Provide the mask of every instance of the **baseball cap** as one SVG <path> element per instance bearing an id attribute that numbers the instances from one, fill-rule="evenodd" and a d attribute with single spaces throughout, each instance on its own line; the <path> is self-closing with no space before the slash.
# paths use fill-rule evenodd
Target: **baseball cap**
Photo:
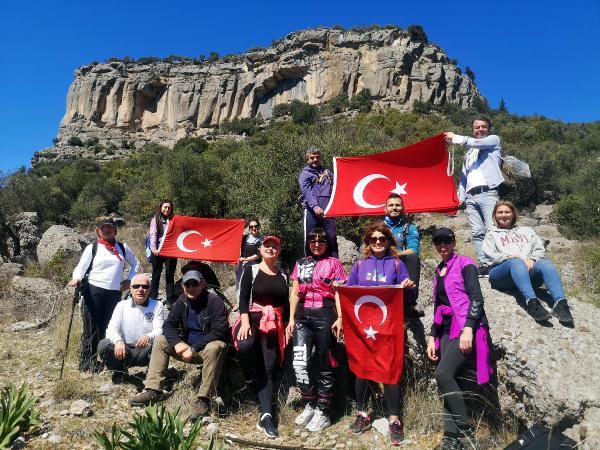
<path id="1" fill-rule="evenodd" d="M 195 270 L 188 270 L 184 275 L 182 279 L 182 283 L 185 284 L 187 281 L 191 280 L 195 280 L 199 282 L 203 281 L 204 279 L 202 275 L 199 271 Z"/>
<path id="2" fill-rule="evenodd" d="M 270 235 L 263 238 L 263 244 L 269 241 L 274 241 L 277 245 L 281 246 L 281 240 L 279 237 L 271 235 Z"/>
<path id="3" fill-rule="evenodd" d="M 101 228 L 102 226 L 107 225 L 111 226 L 116 229 L 118 227 L 117 226 L 114 220 L 110 218 L 102 218 L 104 219 L 100 219 L 97 224 L 97 228 Z"/>
<path id="4" fill-rule="evenodd" d="M 432 239 L 435 243 L 436 240 L 450 240 L 454 241 L 455 239 L 455 235 L 453 231 L 449 228 L 444 227 L 437 229 L 433 234 Z"/>

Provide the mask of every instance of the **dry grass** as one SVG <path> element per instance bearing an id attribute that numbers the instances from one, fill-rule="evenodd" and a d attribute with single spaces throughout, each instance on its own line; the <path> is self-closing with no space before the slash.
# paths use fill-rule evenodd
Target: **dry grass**
<path id="1" fill-rule="evenodd" d="M 576 256 L 575 257 L 578 278 L 577 283 L 573 290 L 575 295 L 579 296 L 583 300 L 593 304 L 597 307 L 600 307 L 600 278 L 598 275 L 598 268 L 600 265 L 600 241 L 592 241 L 580 245 Z"/>

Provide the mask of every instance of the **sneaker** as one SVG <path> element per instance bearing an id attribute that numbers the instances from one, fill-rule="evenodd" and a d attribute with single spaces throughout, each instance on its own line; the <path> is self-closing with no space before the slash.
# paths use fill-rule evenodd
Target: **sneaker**
<path id="1" fill-rule="evenodd" d="M 489 270 L 488 266 L 484 265 L 482 265 L 478 267 L 478 277 L 481 278 L 489 278 Z"/>
<path id="2" fill-rule="evenodd" d="M 319 432 L 331 425 L 331 422 L 329 418 L 324 412 L 319 409 L 316 409 L 309 423 L 307 424 L 306 429 L 311 432 Z"/>
<path id="3" fill-rule="evenodd" d="M 306 404 L 305 408 L 302 413 L 301 413 L 297 416 L 295 420 L 295 424 L 299 426 L 306 426 L 311 420 L 315 412 L 315 408 L 313 408 L 310 404 Z"/>
<path id="4" fill-rule="evenodd" d="M 162 396 L 162 393 L 156 390 L 152 389 L 147 389 L 142 392 L 129 400 L 130 405 L 135 406 L 144 406 L 151 405 L 160 401 Z"/>
<path id="5" fill-rule="evenodd" d="M 563 325 L 568 326 L 574 326 L 574 319 L 571 314 L 569 306 L 565 298 L 564 300 L 557 301 L 552 310 L 552 315 L 558 318 L 559 322 Z"/>
<path id="6" fill-rule="evenodd" d="M 111 376 L 111 380 L 113 384 L 120 384 L 124 383 L 127 378 L 127 372 L 125 372 L 118 370 L 119 371 L 114 371 Z"/>
<path id="7" fill-rule="evenodd" d="M 397 446 L 401 445 L 404 440 L 403 424 L 401 420 L 397 420 L 389 423 L 388 434 L 390 442 L 392 446 Z"/>
<path id="8" fill-rule="evenodd" d="M 547 321 L 552 317 L 550 313 L 544 308 L 539 299 L 533 298 L 527 302 L 527 310 L 528 314 L 532 316 L 533 319 L 537 322 L 543 322 Z"/>
<path id="9" fill-rule="evenodd" d="M 448 436 L 444 436 L 442 440 L 441 445 L 437 448 L 440 450 L 463 450 L 463 447 L 460 441 L 455 437 Z"/>
<path id="10" fill-rule="evenodd" d="M 275 438 L 279 436 L 277 428 L 274 422 L 272 416 L 268 413 L 264 413 L 256 426 L 259 431 L 263 431 L 267 437 L 271 438 Z"/>
<path id="11" fill-rule="evenodd" d="M 366 417 L 359 413 L 356 418 L 354 423 L 347 431 L 353 434 L 361 434 L 366 431 L 370 429 L 372 425 L 371 417 L 367 415 Z"/>
<path id="12" fill-rule="evenodd" d="M 195 404 L 189 417 L 190 421 L 194 422 L 201 418 L 209 413 L 210 409 L 209 403 L 202 398 L 198 398 Z"/>

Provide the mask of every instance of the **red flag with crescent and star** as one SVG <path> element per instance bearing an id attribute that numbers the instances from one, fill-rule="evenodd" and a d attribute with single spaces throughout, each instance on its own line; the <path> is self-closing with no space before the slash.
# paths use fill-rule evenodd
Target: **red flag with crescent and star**
<path id="1" fill-rule="evenodd" d="M 334 158 L 334 176 L 333 191 L 325 212 L 327 217 L 375 215 L 383 214 L 387 197 L 392 193 L 397 193 L 403 200 L 406 213 L 425 212 L 456 213 L 458 206 L 458 199 L 452 173 L 448 166 L 449 156 L 445 146 L 444 135 L 440 134 L 400 149 L 363 156 Z"/>
<path id="2" fill-rule="evenodd" d="M 339 290 L 343 321 L 344 336 L 350 369 L 358 377 L 387 384 L 395 384 L 400 382 L 403 369 L 404 333 L 403 288 L 389 286 L 375 287 L 353 287 L 341 286 Z"/>
<path id="3" fill-rule="evenodd" d="M 175 215 L 169 222 L 165 238 L 159 249 L 159 256 L 178 258 L 206 260 L 207 261 L 236 262 L 240 256 L 241 248 L 240 244 L 245 224 L 243 219 L 225 219 L 203 218 Z"/>

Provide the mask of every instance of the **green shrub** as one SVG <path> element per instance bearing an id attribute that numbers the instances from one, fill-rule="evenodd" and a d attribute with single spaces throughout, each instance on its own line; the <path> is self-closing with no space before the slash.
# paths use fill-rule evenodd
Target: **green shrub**
<path id="1" fill-rule="evenodd" d="M 272 117 L 275 118 L 281 117 L 286 115 L 291 114 L 291 105 L 288 103 L 282 103 L 274 106 L 273 109 L 272 113 Z"/>
<path id="2" fill-rule="evenodd" d="M 173 148 L 174 151 L 184 150 L 188 150 L 197 153 L 201 153 L 208 148 L 208 142 L 204 139 L 200 137 L 189 137 L 187 138 L 183 138 L 177 141 Z"/>
<path id="3" fill-rule="evenodd" d="M 245 134 L 251 136 L 255 134 L 259 129 L 258 127 L 259 121 L 257 118 L 242 118 L 240 119 L 236 118 L 231 121 L 225 122 L 220 126 L 222 132 L 228 134 L 233 134 L 240 135 Z"/>
<path id="4" fill-rule="evenodd" d="M 87 147 L 92 147 L 99 143 L 99 138 L 95 137 L 92 137 L 84 142 L 84 145 Z"/>
<path id="5" fill-rule="evenodd" d="M 369 90 L 365 88 L 360 91 L 360 92 L 351 98 L 350 103 L 350 107 L 353 109 L 357 109 L 361 112 L 368 112 L 372 109 L 373 98 Z"/>
<path id="6" fill-rule="evenodd" d="M 145 450 L 149 449 L 162 450 L 189 450 L 197 448 L 195 442 L 201 428 L 201 421 L 195 422 L 186 437 L 184 430 L 187 420 L 182 422 L 179 416 L 179 408 L 173 413 L 169 412 L 164 405 L 146 408 L 144 415 L 136 414 L 129 423 L 129 431 L 113 424 L 109 437 L 106 433 L 95 433 L 96 439 L 105 450 Z"/>
<path id="7" fill-rule="evenodd" d="M 8 448 L 13 440 L 19 432 L 26 432 L 41 423 L 35 405 L 37 398 L 29 393 L 26 385 L 22 385 L 18 390 L 12 383 L 8 386 L 3 388 L 0 392 L 0 449 Z"/>
<path id="8" fill-rule="evenodd" d="M 428 38 L 422 26 L 418 25 L 410 25 L 407 30 L 408 33 L 410 37 L 413 41 L 420 42 L 427 44 L 428 42 Z"/>
<path id="9" fill-rule="evenodd" d="M 77 146 L 83 146 L 84 144 L 82 140 L 78 137 L 76 136 L 72 136 L 68 139 L 67 143 L 68 145 Z"/>
<path id="10" fill-rule="evenodd" d="M 318 107 L 298 100 L 294 100 L 291 104 L 291 113 L 293 122 L 299 124 L 310 124 L 314 123 L 317 119 L 319 114 L 318 111 Z"/>

